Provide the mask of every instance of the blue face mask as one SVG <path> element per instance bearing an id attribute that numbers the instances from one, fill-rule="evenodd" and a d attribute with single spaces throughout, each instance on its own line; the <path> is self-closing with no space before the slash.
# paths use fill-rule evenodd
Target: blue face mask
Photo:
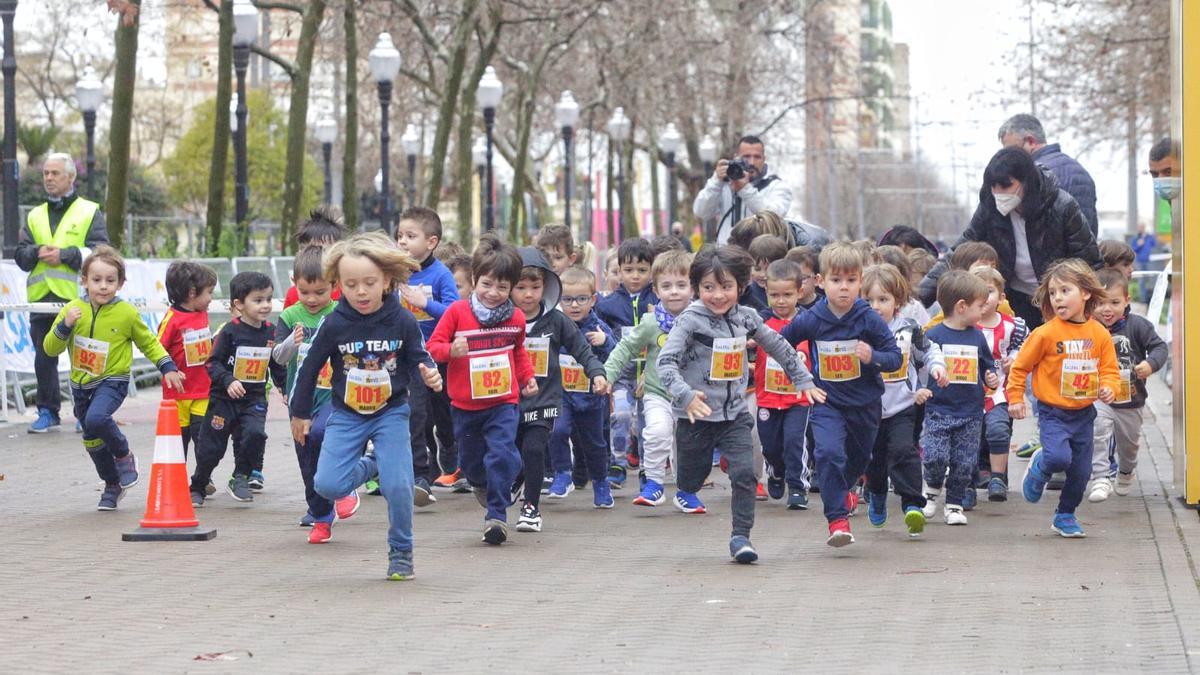
<path id="1" fill-rule="evenodd" d="M 1181 191 L 1182 183 L 1181 177 L 1156 177 L 1153 180 L 1155 194 L 1161 199 L 1172 201 L 1178 197 Z"/>

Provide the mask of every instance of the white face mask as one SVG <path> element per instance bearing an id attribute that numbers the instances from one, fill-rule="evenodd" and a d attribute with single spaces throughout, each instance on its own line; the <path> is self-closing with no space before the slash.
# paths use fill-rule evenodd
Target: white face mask
<path id="1" fill-rule="evenodd" d="M 995 200 L 997 210 L 1003 216 L 1007 216 L 1021 204 L 1021 198 L 1019 194 L 1009 194 L 992 192 Z"/>

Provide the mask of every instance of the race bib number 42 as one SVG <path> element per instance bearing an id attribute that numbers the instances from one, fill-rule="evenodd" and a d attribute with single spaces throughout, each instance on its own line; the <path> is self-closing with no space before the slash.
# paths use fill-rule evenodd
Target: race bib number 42
<path id="1" fill-rule="evenodd" d="M 840 341 L 816 341 L 817 348 L 819 371 L 823 380 L 833 382 L 849 381 L 858 379 L 861 375 L 861 363 L 856 354 L 858 340 L 844 340 Z"/>
<path id="2" fill-rule="evenodd" d="M 1064 398 L 1073 399 L 1094 399 L 1098 396 L 1099 380 L 1097 361 L 1092 359 L 1064 359 L 1062 367 L 1060 393 Z"/>
<path id="3" fill-rule="evenodd" d="M 235 356 L 234 377 L 239 381 L 251 383 L 261 383 L 266 381 L 268 364 L 271 354 L 271 349 L 266 347 L 244 347 L 237 347 Z"/>
<path id="4" fill-rule="evenodd" d="M 210 330 L 206 327 L 200 329 L 186 330 L 183 335 L 183 341 L 186 366 L 193 367 L 204 365 L 211 356 L 212 348 L 212 339 Z"/>
<path id="5" fill-rule="evenodd" d="M 979 380 L 978 361 L 978 346 L 946 344 L 942 349 L 950 384 L 978 384 Z"/>
<path id="6" fill-rule="evenodd" d="M 735 337 L 733 338 L 714 338 L 710 368 L 710 380 L 715 381 L 727 381 L 742 380 L 745 370 L 746 337 Z"/>
<path id="7" fill-rule="evenodd" d="M 504 353 L 488 356 L 471 357 L 470 362 L 471 391 L 472 399 L 479 400 L 507 396 L 511 391 L 511 371 L 508 353 Z"/>
<path id="8" fill-rule="evenodd" d="M 94 376 L 102 375 L 106 366 L 109 349 L 109 343 L 77 335 L 74 338 L 72 354 L 72 364 L 75 369 Z"/>
<path id="9" fill-rule="evenodd" d="M 392 393 L 390 376 L 387 371 L 379 371 L 359 369 L 355 368 L 347 372 L 344 402 L 350 409 L 361 414 L 372 414 L 385 406 L 390 398 Z"/>

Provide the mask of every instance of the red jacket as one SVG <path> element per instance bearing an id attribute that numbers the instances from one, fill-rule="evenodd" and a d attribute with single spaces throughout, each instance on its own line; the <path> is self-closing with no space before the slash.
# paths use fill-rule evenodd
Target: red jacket
<path id="1" fill-rule="evenodd" d="M 438 323 L 426 345 L 427 350 L 435 361 L 448 364 L 446 387 L 453 406 L 462 410 L 473 411 L 485 410 L 503 404 L 519 404 L 520 389 L 534 378 L 534 370 L 524 345 L 526 318 L 519 308 L 507 322 L 485 329 L 476 319 L 471 309 L 469 299 L 462 299 L 451 304 Z M 461 358 L 450 357 L 451 345 L 458 336 L 467 337 L 469 355 Z"/>
<path id="2" fill-rule="evenodd" d="M 757 407 L 777 410 L 788 409 L 797 405 L 810 405 L 806 394 L 798 398 L 795 393 L 776 393 L 766 391 L 766 381 L 769 363 L 773 363 L 763 347 L 756 347 L 756 356 L 754 374 L 754 384 Z M 782 369 L 770 368 L 773 384 L 772 389 L 781 390 L 790 388 L 794 392 L 795 387 Z M 778 333 L 791 322 L 784 320 L 771 313 L 770 317 L 766 317 L 764 324 Z M 810 368 L 807 355 L 808 351 L 808 341 L 802 341 L 796 346 L 801 363 Z"/>
<path id="3" fill-rule="evenodd" d="M 159 326 L 158 339 L 185 378 L 183 392 L 177 392 L 163 383 L 163 398 L 175 400 L 197 400 L 208 399 L 211 383 L 206 364 L 212 353 L 214 336 L 210 333 L 208 312 L 188 312 L 172 306 Z"/>

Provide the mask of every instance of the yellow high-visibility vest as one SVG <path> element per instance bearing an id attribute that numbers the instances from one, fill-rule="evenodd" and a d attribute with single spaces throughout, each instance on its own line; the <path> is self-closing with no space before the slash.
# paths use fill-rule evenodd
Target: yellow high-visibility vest
<path id="1" fill-rule="evenodd" d="M 29 212 L 27 221 L 35 244 L 64 248 L 73 247 L 80 248 L 85 258 L 88 253 L 84 245 L 95 214 L 99 208 L 98 203 L 77 197 L 64 214 L 55 231 L 51 234 L 48 204 L 44 203 Z M 78 285 L 79 273 L 65 264 L 49 265 L 39 260 L 27 279 L 27 297 L 29 302 L 36 302 L 51 293 L 68 301 L 79 296 Z"/>

